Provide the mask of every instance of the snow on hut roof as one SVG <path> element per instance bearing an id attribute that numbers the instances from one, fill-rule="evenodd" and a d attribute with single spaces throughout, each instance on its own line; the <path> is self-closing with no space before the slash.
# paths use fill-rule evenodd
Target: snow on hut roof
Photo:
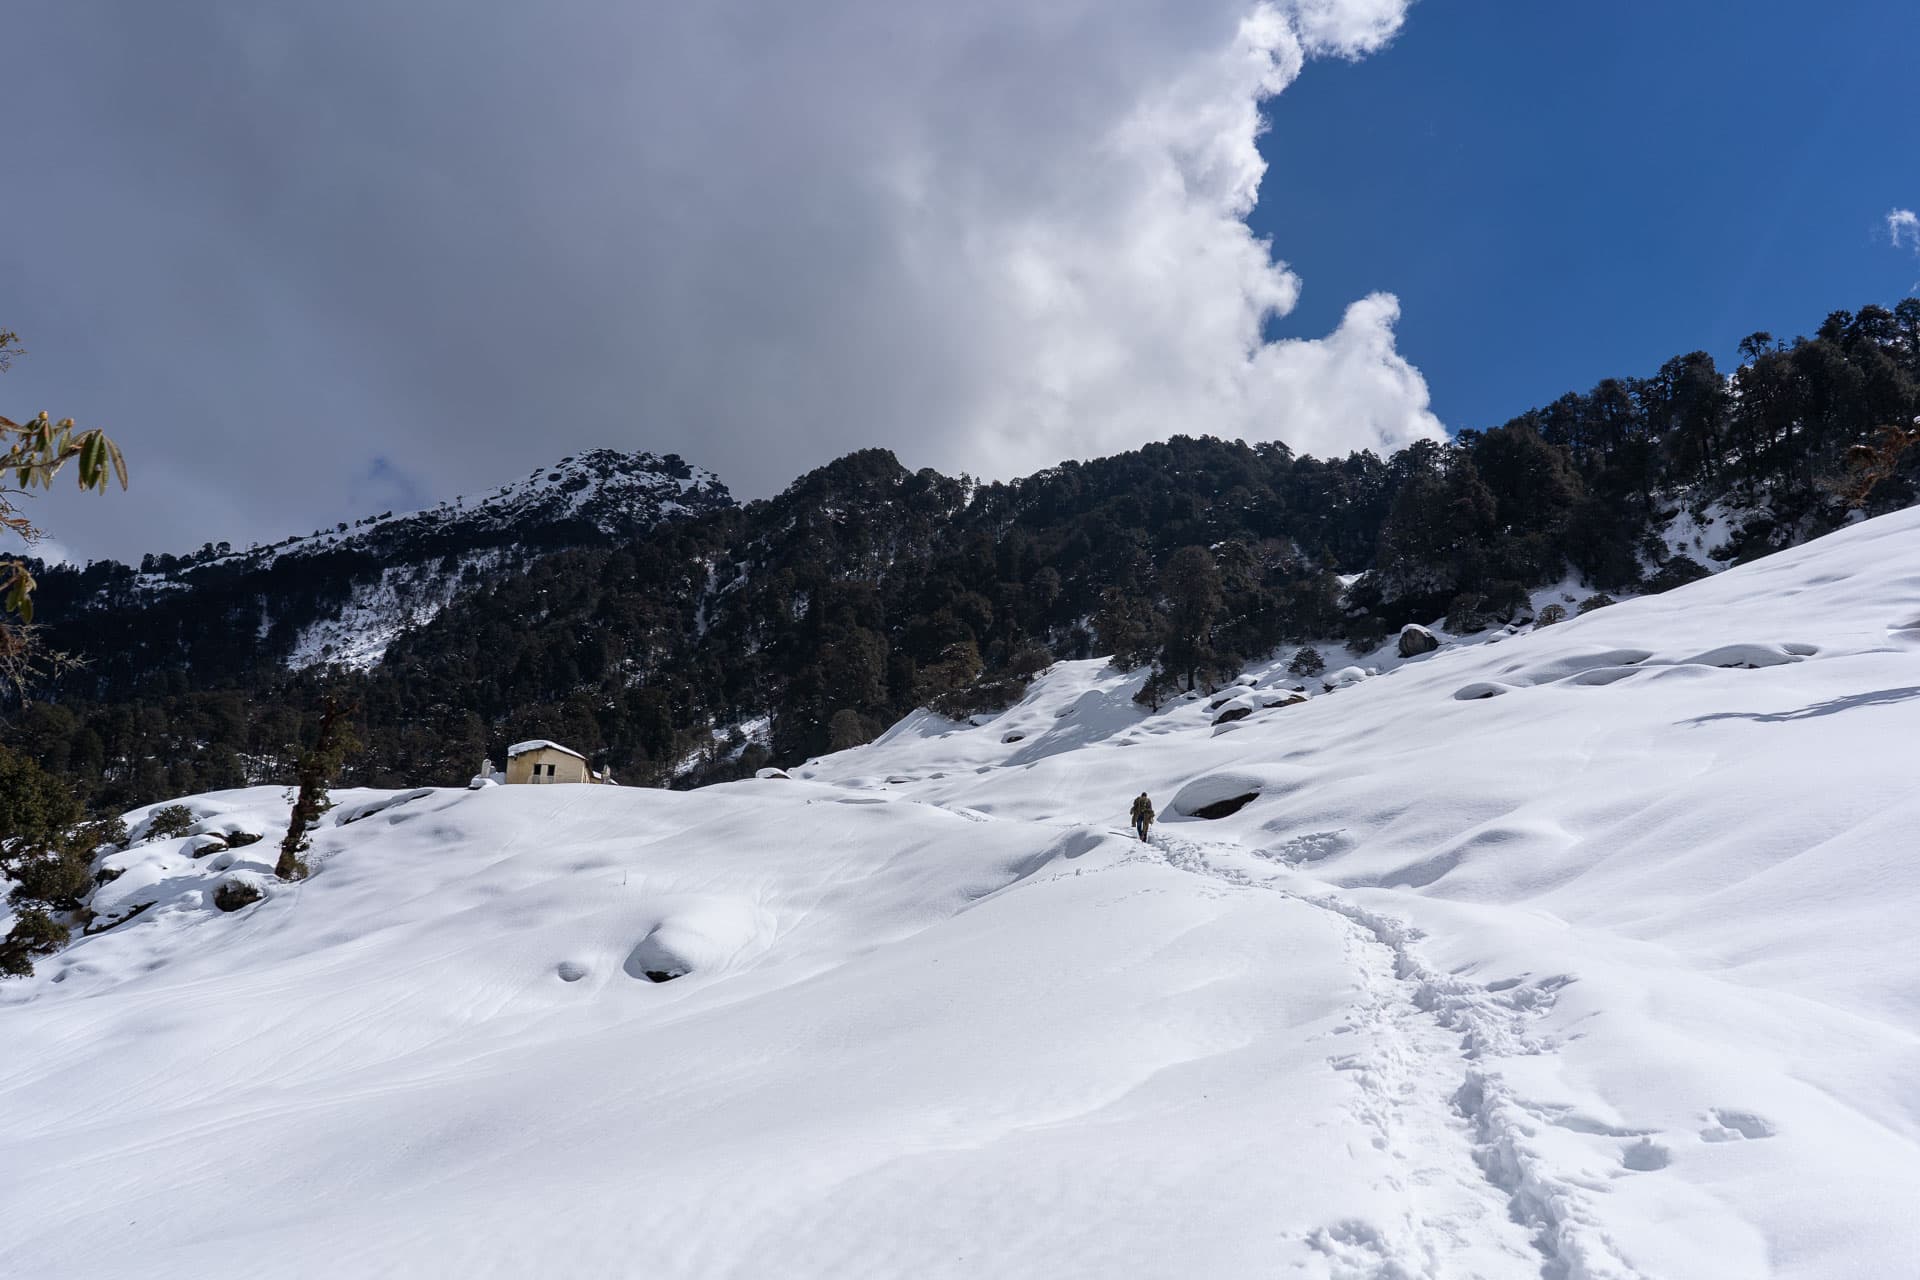
<path id="1" fill-rule="evenodd" d="M 585 756 L 574 750 L 549 740 L 530 740 L 514 744 L 508 748 L 507 754 L 509 758 L 528 752 L 544 749 L 551 749 L 584 760 Z"/>

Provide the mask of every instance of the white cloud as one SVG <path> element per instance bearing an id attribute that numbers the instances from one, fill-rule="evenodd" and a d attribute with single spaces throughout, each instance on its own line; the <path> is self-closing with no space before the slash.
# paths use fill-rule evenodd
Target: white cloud
<path id="1" fill-rule="evenodd" d="M 1891 242 L 1897 248 L 1904 244 L 1920 253 L 1920 215 L 1909 209 L 1895 209 L 1886 214 L 1886 222 Z"/>
<path id="2" fill-rule="evenodd" d="M 894 444 L 909 461 L 1003 475 L 1128 447 L 1178 431 L 1284 439 L 1306 451 L 1393 447 L 1439 433 L 1421 377 L 1393 349 L 1394 300 L 1361 301 L 1338 332 L 1319 342 L 1262 343 L 1263 322 L 1294 307 L 1301 281 L 1245 226 L 1266 170 L 1256 147 L 1263 101 L 1290 85 L 1310 55 L 1364 56 L 1395 34 L 1405 10 L 1399 0 L 1315 0 L 1243 10 L 1237 3 L 1142 4 L 1120 12 L 1037 8 L 1022 2 L 976 5 L 924 29 L 901 33 L 884 64 L 861 64 L 831 95 L 754 137 L 755 150 L 797 151 L 832 175 L 829 190 L 856 193 L 857 245 L 825 226 L 803 226 L 788 244 L 840 271 L 779 270 L 780 303 L 801 323 L 756 338 L 735 369 L 719 372 L 737 421 L 798 420 L 826 436 L 814 458 L 864 443 Z M 755 83 L 793 86 L 775 99 L 813 97 L 795 82 L 826 53 L 753 60 Z M 721 253 L 700 252 L 685 261 L 706 280 Z M 713 384 L 703 380 L 682 403 L 695 413 Z"/>
<path id="3" fill-rule="evenodd" d="M 83 561 L 65 544 L 51 537 L 42 536 L 27 546 L 15 548 L 11 554 L 36 557 L 48 565 L 63 564 L 81 565 Z"/>
<path id="4" fill-rule="evenodd" d="M 423 0 L 400 9 L 366 0 L 235 9 L 220 0 L 179 0 L 162 14 L 132 6 L 108 25 L 73 5 L 40 9 L 42 63 L 104 92 L 73 100 L 85 137 L 33 136 L 14 158 L 26 186 L 59 177 L 66 210 L 20 232 L 36 248 L 22 292 L 112 303 L 32 330 L 36 350 L 113 352 L 113 368 L 35 366 L 101 398 L 62 406 L 91 422 L 134 425 L 149 467 L 181 466 L 237 499 L 213 512 L 136 491 L 111 512 L 147 546 L 263 537 L 352 515 L 352 486 L 376 455 L 436 492 L 469 491 L 588 444 L 678 450 L 758 494 L 850 448 L 886 444 L 910 463 L 1003 476 L 1180 432 L 1283 439 L 1307 452 L 1392 448 L 1439 432 L 1421 376 L 1394 349 L 1395 299 L 1358 299 L 1337 331 L 1320 339 L 1263 343 L 1264 322 L 1293 308 L 1302 282 L 1245 224 L 1264 180 L 1310 181 L 1314 175 L 1267 175 L 1256 146 L 1263 106 L 1317 57 L 1364 58 L 1399 31 L 1408 0 L 822 1 L 809 5 Z M 297 464 L 304 484 L 291 496 L 257 478 Z M 91 187 L 72 190 L 69 156 L 84 143 Z"/>

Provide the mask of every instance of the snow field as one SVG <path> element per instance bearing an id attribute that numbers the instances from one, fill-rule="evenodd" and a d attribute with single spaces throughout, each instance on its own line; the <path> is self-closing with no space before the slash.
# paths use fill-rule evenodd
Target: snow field
<path id="1" fill-rule="evenodd" d="M 189 798 L 203 829 L 264 829 L 262 844 L 194 859 L 194 835 L 109 855 L 119 907 L 141 913 L 0 986 L 0 1037 L 17 1067 L 0 1082 L 0 1273 L 45 1276 L 445 1276 L 1546 1277 L 1555 1280 L 1906 1275 L 1920 1252 L 1920 956 L 1909 942 L 1920 883 L 1911 746 L 1920 727 L 1920 513 L 1909 511 L 1692 585 L 1540 630 L 1400 660 L 1368 655 L 1347 687 L 1283 706 L 1285 653 L 1229 692 L 1147 713 L 1129 700 L 1140 679 L 1096 662 L 1059 664 L 1009 712 L 973 727 L 916 714 L 870 745 L 773 777 L 676 794 L 598 787 L 347 793 L 315 841 L 316 876 L 228 916 L 207 905 L 216 878 L 268 866 L 285 803 L 273 788 Z M 1164 815 L 1149 845 L 1123 832 L 1128 802 L 1145 788 Z M 1219 734 L 1212 722 L 1231 697 L 1256 704 Z"/>

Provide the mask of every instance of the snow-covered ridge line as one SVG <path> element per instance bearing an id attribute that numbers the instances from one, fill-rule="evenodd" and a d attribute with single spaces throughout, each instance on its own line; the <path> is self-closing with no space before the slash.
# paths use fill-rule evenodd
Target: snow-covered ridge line
<path id="1" fill-rule="evenodd" d="M 383 544 L 396 537 L 429 538 L 463 530 L 496 530 L 534 522 L 549 523 L 581 518 L 610 533 L 637 514 L 648 523 L 690 510 L 729 505 L 733 501 L 716 474 L 677 457 L 599 449 L 568 456 L 552 466 L 534 469 L 524 480 L 506 483 L 470 501 L 464 495 L 410 512 L 387 512 L 239 551 L 187 559 L 186 574 L 207 567 L 240 564 L 262 569 L 287 556 L 310 555 Z M 167 580 L 161 575 L 142 575 L 142 585 L 158 586 Z"/>
<path id="2" fill-rule="evenodd" d="M 303 536 L 234 553 L 224 543 L 185 557 L 147 556 L 138 572 L 102 573 L 72 601 L 72 612 L 140 610 L 164 598 L 172 608 L 211 598 L 227 618 L 246 611 L 260 641 L 274 635 L 277 624 L 298 618 L 300 627 L 286 626 L 264 656 L 295 670 L 327 665 L 362 670 L 376 666 L 398 634 L 425 624 L 460 596 L 552 552 L 582 546 L 610 545 L 643 534 L 663 521 L 730 508 L 734 500 L 713 473 L 671 455 L 594 450 L 567 458 L 471 501 L 463 496 L 417 512 L 380 514 Z"/>

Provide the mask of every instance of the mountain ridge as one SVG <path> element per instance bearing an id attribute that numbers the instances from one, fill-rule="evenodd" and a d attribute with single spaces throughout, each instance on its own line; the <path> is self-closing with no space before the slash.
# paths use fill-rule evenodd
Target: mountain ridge
<path id="1" fill-rule="evenodd" d="M 1132 451 L 990 483 L 907 468 L 887 449 L 860 450 L 806 473 L 779 495 L 741 505 L 719 491 L 664 481 L 671 517 L 612 532 L 577 519 L 553 469 L 530 476 L 568 517 L 528 531 L 510 521 L 453 543 L 424 538 L 413 560 L 354 549 L 276 557 L 253 571 L 215 562 L 193 569 L 190 583 L 120 609 L 75 609 L 75 596 L 139 576 L 122 565 L 49 572 L 41 609 L 54 644 L 89 660 L 16 716 L 6 741 L 78 776 L 91 795 L 119 802 L 277 778 L 327 686 L 359 702 L 368 751 L 354 763 L 354 781 L 386 785 L 460 781 L 508 742 L 536 736 L 566 741 L 629 780 L 688 786 L 866 741 L 918 706 L 960 717 L 1005 706 L 1051 660 L 1110 654 L 1126 668 L 1151 666 L 1147 701 L 1289 646 L 1364 657 L 1411 621 L 1462 636 L 1528 620 L 1541 589 L 1557 588 L 1561 613 L 1676 586 L 1920 497 L 1920 449 L 1889 459 L 1864 490 L 1853 464 L 1890 426 L 1920 418 L 1920 300 L 1829 315 L 1813 337 L 1746 345 L 1746 364 L 1724 373 L 1701 351 L 1673 358 L 1651 376 L 1607 380 L 1493 427 L 1391 455 L 1300 456 L 1276 440 L 1254 444 L 1179 434 Z M 687 494 L 707 494 L 705 510 L 678 510 Z M 261 608 L 263 581 L 283 608 Z"/>
<path id="2" fill-rule="evenodd" d="M 332 664 L 360 670 L 376 665 L 395 634 L 421 624 L 488 575 L 514 571 L 545 553 L 639 536 L 662 521 L 729 507 L 734 500 L 716 475 L 675 455 L 595 449 L 572 454 L 468 501 L 465 494 L 416 511 L 379 514 L 236 551 L 223 541 L 185 556 L 147 554 L 137 570 L 110 560 L 44 572 L 44 600 L 68 617 L 67 627 L 106 625 L 114 613 L 143 612 L 176 596 L 193 602 L 195 613 L 211 594 L 232 624 L 250 595 L 259 611 L 258 645 L 245 648 L 243 661 L 275 660 L 295 671 Z M 324 602 L 310 615 L 297 607 L 303 592 Z"/>

